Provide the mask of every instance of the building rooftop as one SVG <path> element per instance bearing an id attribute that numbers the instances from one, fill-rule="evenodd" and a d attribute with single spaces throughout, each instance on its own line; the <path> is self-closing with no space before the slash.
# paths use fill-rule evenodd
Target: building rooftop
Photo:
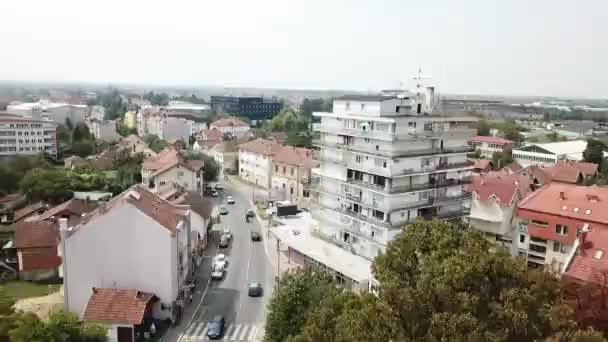
<path id="1" fill-rule="evenodd" d="M 17 248 L 28 248 L 51 247 L 57 246 L 59 238 L 58 231 L 55 222 L 45 221 L 19 221 L 15 226 L 14 246 Z"/>
<path id="2" fill-rule="evenodd" d="M 247 142 L 238 146 L 238 149 L 250 152 L 267 155 L 272 155 L 278 152 L 282 147 L 281 145 L 274 141 L 260 138 Z"/>
<path id="3" fill-rule="evenodd" d="M 133 289 L 105 288 L 93 288 L 92 293 L 85 310 L 83 317 L 84 320 L 105 322 L 115 324 L 119 324 L 138 325 L 142 323 L 145 315 L 148 304 L 157 298 L 152 294 Z"/>
<path id="4" fill-rule="evenodd" d="M 249 127 L 249 125 L 238 118 L 234 117 L 230 117 L 228 118 L 223 118 L 215 121 L 210 124 L 210 127 Z"/>
<path id="5" fill-rule="evenodd" d="M 576 184 L 585 179 L 585 177 L 594 175 L 597 171 L 599 165 L 592 163 L 570 161 L 566 161 L 560 160 L 554 166 L 532 165 L 527 169 L 533 176 L 539 184 L 546 184 L 553 181 Z"/>
<path id="6" fill-rule="evenodd" d="M 499 145 L 512 144 L 513 144 L 513 141 L 506 139 L 498 137 L 484 136 L 476 136 L 468 139 L 468 141 L 473 142 L 490 143 Z"/>
<path id="7" fill-rule="evenodd" d="M 14 218 L 15 221 L 18 221 L 27 216 L 39 210 L 44 210 L 48 209 L 48 205 L 42 202 L 38 202 L 26 206 L 15 211 Z"/>
<path id="8" fill-rule="evenodd" d="M 41 101 L 30 103 L 26 103 L 14 104 L 7 106 L 7 111 L 14 110 L 28 110 L 33 108 L 38 107 L 42 108 L 43 110 L 62 107 L 69 106 L 81 108 L 87 108 L 87 105 L 80 105 L 65 103 L 49 102 L 51 101 L 42 100 Z"/>
<path id="9" fill-rule="evenodd" d="M 586 148 L 588 142 L 581 140 L 571 140 L 573 141 L 568 141 L 548 143 L 535 143 L 529 144 L 517 150 L 527 150 L 530 146 L 535 146 L 552 154 L 558 155 L 579 154 L 583 152 Z"/>
<path id="10" fill-rule="evenodd" d="M 212 202 L 209 199 L 205 198 L 198 193 L 194 191 L 190 191 L 183 194 L 173 201 L 174 204 L 183 205 L 189 205 L 193 211 L 205 219 L 209 219 L 214 206 Z"/>
<path id="11" fill-rule="evenodd" d="M 283 146 L 273 157 L 273 162 L 283 163 L 289 165 L 294 165 L 306 167 L 311 168 L 317 167 L 319 163 L 313 159 L 313 151 L 309 149 L 290 146 Z"/>
<path id="12" fill-rule="evenodd" d="M 342 273 L 348 277 L 362 283 L 368 281 L 371 277 L 371 270 L 372 262 L 362 257 L 358 256 L 335 245 L 318 238 L 311 234 L 311 228 L 316 223 L 308 213 L 303 212 L 292 218 L 277 218 L 276 220 L 282 224 L 271 230 L 279 239 L 283 243 L 303 254 Z"/>
<path id="13" fill-rule="evenodd" d="M 149 158 L 145 159 L 143 163 L 143 168 L 154 171 L 150 176 L 153 177 L 158 175 L 178 165 L 182 166 L 194 172 L 198 171 L 202 168 L 204 163 L 199 160 L 185 160 L 178 151 L 170 147 L 168 147 L 159 153 L 157 157 Z"/>
<path id="14" fill-rule="evenodd" d="M 384 101 L 398 98 L 397 96 L 377 95 L 359 95 L 355 94 L 353 95 L 345 95 L 338 97 L 334 98 L 334 100 L 341 101 Z"/>
<path id="15" fill-rule="evenodd" d="M 608 224 L 608 210 L 606 210 L 608 202 L 608 187 L 588 186 L 581 186 L 570 184 L 557 182 L 553 182 L 530 194 L 520 202 L 518 211 L 527 210 L 549 214 L 567 217 L 578 220 Z"/>
<path id="16" fill-rule="evenodd" d="M 533 190 L 531 177 L 524 173 L 507 174 L 493 173 L 483 175 L 475 175 L 472 180 L 472 183 L 467 186 L 466 191 L 474 193 L 479 200 L 485 201 L 494 198 L 502 205 L 512 205 L 517 200 L 524 197 Z"/>
<path id="17" fill-rule="evenodd" d="M 47 220 L 57 215 L 65 214 L 66 212 L 70 214 L 79 216 L 88 212 L 92 211 L 92 209 L 85 200 L 71 199 L 52 208 L 51 208 L 43 213 L 37 217 L 37 220 Z"/>
<path id="18" fill-rule="evenodd" d="M 608 230 L 603 228 L 594 228 L 592 225 L 587 233 L 581 233 L 578 251 L 574 256 L 564 275 L 564 276 L 586 282 L 590 282 L 604 284 L 605 280 L 605 272 L 608 268 Z"/>
<path id="19" fill-rule="evenodd" d="M 213 129 L 205 129 L 201 131 L 201 135 L 204 141 L 205 140 L 214 140 L 221 141 L 223 138 L 223 134 L 220 130 L 215 127 L 211 128 Z"/>

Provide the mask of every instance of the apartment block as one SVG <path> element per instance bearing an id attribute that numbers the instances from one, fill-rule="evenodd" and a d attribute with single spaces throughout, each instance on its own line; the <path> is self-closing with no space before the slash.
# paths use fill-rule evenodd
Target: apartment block
<path id="1" fill-rule="evenodd" d="M 467 161 L 466 153 L 473 151 L 473 147 L 467 144 L 467 139 L 476 134 L 471 125 L 475 118 L 437 115 L 433 113 L 433 88 L 428 88 L 424 94 L 368 95 L 343 96 L 335 99 L 332 113 L 312 113 L 322 121 L 316 128 L 320 133 L 320 138 L 314 142 L 320 149 L 321 162 L 318 206 L 312 210 L 313 217 L 320 223 L 314 234 L 370 261 L 381 251 L 385 250 L 386 246 L 405 225 L 419 219 L 450 219 L 459 220 L 469 215 L 471 194 L 466 192 L 464 188 L 470 181 L 471 162 Z"/>
<path id="2" fill-rule="evenodd" d="M 56 156 L 58 147 L 57 136 L 57 124 L 51 121 L 30 120 L 15 116 L 0 116 L 0 157 L 7 157 L 19 155 L 34 155 L 43 152 Z"/>

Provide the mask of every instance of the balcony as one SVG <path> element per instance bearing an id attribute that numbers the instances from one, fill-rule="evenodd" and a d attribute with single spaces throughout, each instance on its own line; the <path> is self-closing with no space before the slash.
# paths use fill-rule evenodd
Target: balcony
<path id="1" fill-rule="evenodd" d="M 319 125 L 318 128 L 318 132 L 324 132 L 334 134 L 345 135 L 357 137 L 370 138 L 386 141 L 395 141 L 397 137 L 394 132 L 373 130 L 366 129 L 366 130 L 354 128 L 348 128 L 339 126 Z"/>
<path id="2" fill-rule="evenodd" d="M 470 184 L 472 181 L 472 176 L 465 176 L 460 179 L 449 179 L 438 181 L 421 184 L 416 184 L 393 186 L 382 186 L 353 179 L 347 179 L 347 184 L 357 186 L 374 191 L 383 192 L 389 194 L 395 194 L 434 189 L 443 188 L 453 186 Z"/>
<path id="3" fill-rule="evenodd" d="M 408 157 L 416 157 L 430 155 L 443 154 L 466 153 L 474 151 L 474 147 L 468 146 L 437 148 L 432 148 L 413 150 L 400 150 L 396 149 L 394 150 L 376 149 L 372 147 L 348 144 L 327 142 L 321 139 L 313 139 L 313 145 L 321 148 L 325 147 L 355 152 L 371 154 L 389 158 Z"/>
<path id="4" fill-rule="evenodd" d="M 464 128 L 458 129 L 453 129 L 445 131 L 443 130 L 427 130 L 419 132 L 409 132 L 408 134 L 413 137 L 418 138 L 424 138 L 439 137 L 445 134 L 465 134 L 473 136 L 477 133 L 476 129 Z"/>

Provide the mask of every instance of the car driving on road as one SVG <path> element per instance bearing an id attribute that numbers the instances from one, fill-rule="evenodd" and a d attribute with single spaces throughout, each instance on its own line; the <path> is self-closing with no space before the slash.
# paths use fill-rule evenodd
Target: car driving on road
<path id="1" fill-rule="evenodd" d="M 251 232 L 251 240 L 254 241 L 261 241 L 261 234 L 258 232 Z"/>
<path id="2" fill-rule="evenodd" d="M 227 215 L 229 211 L 228 210 L 225 206 L 221 206 L 219 210 L 219 213 L 222 215 Z"/>
<path id="3" fill-rule="evenodd" d="M 262 286 L 260 283 L 256 282 L 253 282 L 248 285 L 248 295 L 251 297 L 259 297 L 261 296 L 263 291 Z"/>
<path id="4" fill-rule="evenodd" d="M 219 267 L 225 268 L 228 262 L 226 256 L 223 254 L 219 254 L 215 256 L 213 262 L 214 267 L 217 266 L 221 266 Z"/>
<path id="5" fill-rule="evenodd" d="M 225 321 L 223 316 L 218 315 L 213 318 L 209 323 L 209 328 L 207 334 L 207 336 L 211 339 L 218 339 L 222 337 L 224 332 L 224 329 Z"/>
<path id="6" fill-rule="evenodd" d="M 217 197 L 219 196 L 219 192 L 215 190 L 214 189 L 211 193 L 212 198 L 213 197 Z"/>
<path id="7" fill-rule="evenodd" d="M 229 227 L 225 227 L 221 229 L 221 237 L 226 236 L 229 240 L 232 239 L 232 235 L 231 231 Z"/>
<path id="8" fill-rule="evenodd" d="M 235 204 L 235 201 L 233 197 L 232 196 L 228 196 L 227 199 L 227 204 Z"/>
<path id="9" fill-rule="evenodd" d="M 220 239 L 219 246 L 221 248 L 227 248 L 229 245 L 229 238 L 227 236 L 223 235 Z"/>
<path id="10" fill-rule="evenodd" d="M 211 275 L 211 279 L 214 280 L 221 280 L 223 277 L 225 273 L 225 269 L 222 267 L 216 264 L 212 271 Z"/>

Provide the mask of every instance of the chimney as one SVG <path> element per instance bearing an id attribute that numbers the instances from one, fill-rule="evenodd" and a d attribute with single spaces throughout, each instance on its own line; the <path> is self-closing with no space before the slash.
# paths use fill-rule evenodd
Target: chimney
<path id="1" fill-rule="evenodd" d="M 560 191 L 559 197 L 560 195 L 560 200 L 564 200 L 566 199 L 565 194 L 563 191 L 561 193 Z"/>
<path id="2" fill-rule="evenodd" d="M 585 248 L 584 244 L 586 243 L 586 239 L 587 235 L 590 230 L 588 223 L 585 223 L 580 232 L 579 239 L 579 247 L 582 255 L 583 254 L 585 253 Z"/>
<path id="3" fill-rule="evenodd" d="M 92 291 L 94 295 L 95 294 L 97 293 L 97 289 L 94 287 L 92 287 Z"/>

